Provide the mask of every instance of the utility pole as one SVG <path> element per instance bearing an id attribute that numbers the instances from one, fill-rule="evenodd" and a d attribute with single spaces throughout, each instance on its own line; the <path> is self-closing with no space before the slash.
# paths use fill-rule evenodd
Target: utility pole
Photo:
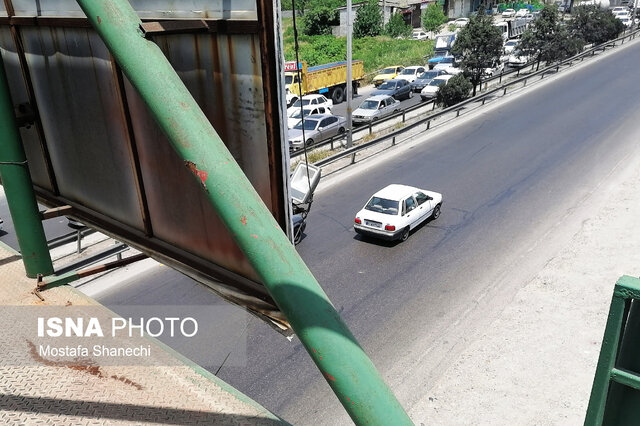
<path id="1" fill-rule="evenodd" d="M 352 91 L 353 87 L 352 82 L 352 0 L 347 0 L 347 48 L 346 46 L 347 54 L 347 71 L 346 94 L 347 110 L 346 108 L 347 130 L 347 148 L 351 148 L 352 144 Z"/>

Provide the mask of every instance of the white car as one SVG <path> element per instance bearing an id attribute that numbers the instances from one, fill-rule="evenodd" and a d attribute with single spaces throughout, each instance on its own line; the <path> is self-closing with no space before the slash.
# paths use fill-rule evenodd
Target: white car
<path id="1" fill-rule="evenodd" d="M 625 17 L 623 18 L 618 18 L 625 26 L 630 27 L 633 23 L 633 22 L 629 17 Z"/>
<path id="2" fill-rule="evenodd" d="M 455 59 L 452 57 L 444 57 L 439 63 L 434 66 L 433 70 L 438 71 L 443 71 L 451 75 L 457 75 L 463 72 L 463 70 L 455 65 Z"/>
<path id="3" fill-rule="evenodd" d="M 511 18 L 515 16 L 516 12 L 514 9 L 508 8 L 503 11 L 501 15 L 503 19 L 504 18 Z"/>
<path id="4" fill-rule="evenodd" d="M 469 19 L 467 18 L 458 18 L 451 22 L 451 24 L 452 24 L 456 27 L 460 28 L 464 27 L 469 23 Z"/>
<path id="5" fill-rule="evenodd" d="M 426 71 L 425 66 L 408 66 L 394 79 L 400 79 L 408 81 L 410 83 L 416 80 L 417 76 L 419 76 Z"/>
<path id="6" fill-rule="evenodd" d="M 291 106 L 287 108 L 287 115 L 290 115 L 293 109 L 300 109 L 300 105 L 307 106 L 323 106 L 330 111 L 333 106 L 333 101 L 320 94 L 308 94 L 303 96 L 301 102 L 299 99 L 294 101 Z"/>
<path id="7" fill-rule="evenodd" d="M 518 40 L 509 40 L 504 43 L 503 49 L 504 53 L 504 54 L 508 55 L 512 53 L 514 51 L 518 44 Z"/>
<path id="8" fill-rule="evenodd" d="M 406 185 L 392 184 L 375 193 L 355 217 L 354 229 L 357 234 L 388 240 L 397 240 L 406 241 L 411 231 L 427 219 L 435 220 L 440 216 L 442 201 L 442 194 Z"/>
<path id="9" fill-rule="evenodd" d="M 492 67 L 488 67 L 483 70 L 483 75 L 487 77 L 491 77 L 495 75 L 497 75 L 504 71 L 504 63 L 500 62 L 496 65 Z"/>
<path id="10" fill-rule="evenodd" d="M 299 96 L 295 94 L 291 93 L 287 90 L 286 95 L 287 109 L 291 107 L 299 98 Z"/>
<path id="11" fill-rule="evenodd" d="M 524 8 L 523 9 L 519 9 L 515 14 L 514 16 L 517 18 L 525 18 L 526 16 L 530 14 L 530 12 L 528 9 Z"/>
<path id="12" fill-rule="evenodd" d="M 446 84 L 454 75 L 443 75 L 436 77 L 427 85 L 420 91 L 421 99 L 424 101 L 435 98 L 438 90 L 442 86 Z"/>
<path id="13" fill-rule="evenodd" d="M 525 55 L 520 52 L 516 50 L 508 57 L 507 64 L 508 66 L 513 68 L 517 68 L 525 66 L 529 61 L 530 59 L 528 55 Z"/>
<path id="14" fill-rule="evenodd" d="M 358 124 L 363 124 L 371 122 L 400 111 L 400 102 L 391 96 L 387 95 L 377 95 L 368 98 L 353 112 L 352 117 L 353 123 Z"/>
<path id="15" fill-rule="evenodd" d="M 301 111 L 299 107 L 295 108 L 291 108 L 287 120 L 288 129 L 292 129 L 303 117 L 307 117 L 311 115 L 318 114 L 330 114 L 330 109 L 322 106 L 310 106 L 304 106 Z"/>
<path id="16" fill-rule="evenodd" d="M 412 36 L 411 34 L 410 39 L 415 40 L 426 40 L 429 38 L 427 33 L 425 31 L 419 30 L 415 30 L 412 32 Z"/>

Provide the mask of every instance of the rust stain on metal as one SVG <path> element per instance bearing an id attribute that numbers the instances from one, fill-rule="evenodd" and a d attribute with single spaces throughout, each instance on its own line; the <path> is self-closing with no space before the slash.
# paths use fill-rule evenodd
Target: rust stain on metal
<path id="1" fill-rule="evenodd" d="M 323 373 L 325 377 L 329 380 L 334 381 L 336 381 L 335 377 L 334 377 L 330 374 L 326 372 Z M 349 399 L 348 396 L 347 399 Z"/>
<path id="2" fill-rule="evenodd" d="M 247 220 L 246 216 L 243 215 L 241 219 L 241 223 L 244 225 L 248 224 L 247 223 Z"/>
<path id="3" fill-rule="evenodd" d="M 196 164 L 190 161 L 186 161 L 185 164 L 188 167 L 190 171 L 200 178 L 202 186 L 205 190 L 207 190 L 206 183 L 206 181 L 208 177 L 208 172 L 201 170 L 197 168 Z"/>
<path id="4" fill-rule="evenodd" d="M 116 380 L 140 390 L 144 389 L 143 386 L 123 376 L 111 375 L 105 375 L 100 366 L 92 363 L 90 360 L 80 360 L 76 359 L 75 363 L 71 363 L 63 361 L 52 361 L 40 356 L 34 343 L 28 340 L 26 340 L 30 348 L 30 356 L 36 361 L 47 366 L 64 367 L 77 371 L 85 372 L 102 379 L 111 379 Z"/>
<path id="5" fill-rule="evenodd" d="M 97 20 L 98 24 L 101 24 L 102 20 L 101 20 L 100 16 L 97 16 Z"/>

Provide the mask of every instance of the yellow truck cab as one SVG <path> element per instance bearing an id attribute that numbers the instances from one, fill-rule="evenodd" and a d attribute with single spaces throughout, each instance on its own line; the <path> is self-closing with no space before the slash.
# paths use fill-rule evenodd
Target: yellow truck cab
<path id="1" fill-rule="evenodd" d="M 290 62 L 285 62 L 285 86 L 288 93 L 292 93 L 298 95 L 302 95 L 315 93 L 322 94 L 333 101 L 333 105 L 339 103 L 345 100 L 346 96 L 346 71 L 347 65 L 346 61 L 332 63 L 310 67 L 304 61 L 298 62 L 292 61 Z M 360 81 L 364 78 L 364 66 L 362 61 L 352 61 L 352 80 L 353 94 L 357 94 L 357 89 L 360 85 Z M 298 72 L 300 76 L 300 86 L 298 83 Z"/>
<path id="2" fill-rule="evenodd" d="M 403 66 L 390 66 L 385 68 L 378 74 L 373 78 L 373 83 L 376 88 L 382 83 L 387 80 L 395 78 L 397 75 L 401 73 L 404 68 Z"/>

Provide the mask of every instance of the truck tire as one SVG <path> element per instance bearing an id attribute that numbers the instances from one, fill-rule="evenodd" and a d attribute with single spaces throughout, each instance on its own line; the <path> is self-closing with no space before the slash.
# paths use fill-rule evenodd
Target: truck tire
<path id="1" fill-rule="evenodd" d="M 334 104 L 336 104 L 341 103 L 344 99 L 344 91 L 342 87 L 338 86 L 333 89 L 332 96 L 332 100 Z"/>
<path id="2" fill-rule="evenodd" d="M 358 89 L 359 85 L 358 82 L 354 82 L 356 81 L 352 82 L 352 96 L 355 97 L 358 93 Z"/>

